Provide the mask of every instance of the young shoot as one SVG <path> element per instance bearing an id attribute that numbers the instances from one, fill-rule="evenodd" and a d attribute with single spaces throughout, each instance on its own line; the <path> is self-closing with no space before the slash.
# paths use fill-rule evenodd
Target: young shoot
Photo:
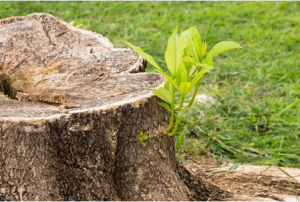
<path id="1" fill-rule="evenodd" d="M 184 31 L 178 37 L 177 30 L 177 25 L 171 36 L 169 37 L 167 47 L 165 53 L 165 61 L 167 68 L 167 72 L 159 66 L 151 55 L 146 54 L 141 48 L 125 41 L 124 42 L 139 54 L 146 60 L 153 65 L 156 71 L 166 79 L 164 86 L 153 90 L 151 92 L 160 98 L 165 102 L 159 102 L 158 104 L 166 109 L 171 115 L 169 124 L 167 129 L 169 136 L 177 135 L 178 124 L 184 115 L 191 107 L 197 94 L 199 81 L 203 75 L 213 69 L 213 57 L 217 56 L 220 53 L 228 50 L 242 48 L 238 43 L 231 41 L 225 41 L 218 43 L 206 54 L 207 45 L 206 42 L 202 42 L 199 34 L 196 28 L 192 27 Z M 194 87 L 194 89 L 192 97 L 186 106 L 182 105 L 184 104 L 188 94 Z"/>

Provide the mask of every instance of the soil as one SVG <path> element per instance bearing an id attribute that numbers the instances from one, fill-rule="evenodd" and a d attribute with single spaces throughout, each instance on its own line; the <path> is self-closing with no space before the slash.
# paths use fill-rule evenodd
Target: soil
<path id="1" fill-rule="evenodd" d="M 272 167 L 265 171 L 269 166 L 261 166 L 241 165 L 231 171 L 225 172 L 217 172 L 218 171 L 226 171 L 234 164 L 227 164 L 217 165 L 211 156 L 206 155 L 202 155 L 200 159 L 196 160 L 185 156 L 185 159 L 189 159 L 183 161 L 185 167 L 197 176 L 203 177 L 213 184 L 221 188 L 234 194 L 235 196 L 228 200 L 251 201 L 297 201 L 297 197 L 288 181 L 290 181 L 298 192 L 298 196 L 300 196 L 300 169 L 292 168 L 282 168 L 295 178 L 294 179 L 289 177 L 289 176 L 276 167 Z M 217 173 L 211 173 L 216 171 Z"/>

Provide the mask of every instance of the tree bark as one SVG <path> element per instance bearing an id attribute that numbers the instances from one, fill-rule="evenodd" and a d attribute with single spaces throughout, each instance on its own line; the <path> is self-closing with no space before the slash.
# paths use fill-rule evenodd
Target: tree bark
<path id="1" fill-rule="evenodd" d="M 12 17 L 0 21 L 0 92 L 0 181 L 0 200 L 157 200 L 208 200 L 218 200 L 230 194 L 194 176 L 177 161 L 175 154 L 174 139 L 167 136 L 165 131 L 169 120 L 169 113 L 156 103 L 160 100 L 151 93 L 151 89 L 158 88 L 164 84 L 164 78 L 154 73 L 139 73 L 145 70 L 146 62 L 132 50 L 114 48 L 108 39 L 96 33 L 72 27 L 48 14 L 32 14 L 24 17 Z M 139 143 L 140 130 L 149 137 L 144 146 Z M 211 198 L 211 192 L 219 193 Z"/>

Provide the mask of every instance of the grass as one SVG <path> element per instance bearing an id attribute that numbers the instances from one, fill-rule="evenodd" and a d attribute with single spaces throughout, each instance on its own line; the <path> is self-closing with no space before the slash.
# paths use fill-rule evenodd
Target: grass
<path id="1" fill-rule="evenodd" d="M 127 47 L 120 40 L 126 40 L 141 47 L 148 53 L 154 56 L 162 67 L 164 52 L 168 38 L 176 24 L 182 32 L 193 25 L 199 30 L 203 40 L 207 40 L 209 49 L 219 41 L 232 40 L 240 43 L 244 49 L 228 52 L 217 58 L 214 62 L 215 69 L 203 77 L 200 88 L 202 92 L 210 95 L 216 99 L 216 103 L 205 106 L 198 104 L 181 125 L 181 131 L 186 132 L 186 136 L 194 136 L 198 139 L 187 138 L 178 154 L 182 158 L 186 152 L 196 158 L 204 152 L 210 152 L 224 159 L 231 159 L 239 163 L 258 164 L 265 164 L 300 168 L 300 66 L 300 2 L 0 2 L 0 18 L 18 15 L 25 15 L 35 12 L 47 12 L 67 22 L 75 20 L 75 24 L 83 24 L 83 29 L 89 29 L 102 34 L 109 38 L 118 47 Z M 199 146 L 201 141 L 204 146 L 205 151 Z M 184 127 L 184 123 L 189 123 L 188 127 Z"/>

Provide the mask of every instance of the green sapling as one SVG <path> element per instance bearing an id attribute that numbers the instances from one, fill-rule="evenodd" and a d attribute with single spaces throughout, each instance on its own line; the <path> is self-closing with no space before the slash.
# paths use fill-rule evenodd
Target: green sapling
<path id="1" fill-rule="evenodd" d="M 238 43 L 231 41 L 224 41 L 217 44 L 206 54 L 207 42 L 202 42 L 199 34 L 196 28 L 192 27 L 184 31 L 178 37 L 177 30 L 177 25 L 171 36 L 169 37 L 167 47 L 165 53 L 165 61 L 167 68 L 167 72 L 159 66 L 151 55 L 146 54 L 141 48 L 125 41 L 124 42 L 139 54 L 152 65 L 158 73 L 165 77 L 166 81 L 164 86 L 151 91 L 165 102 L 159 102 L 158 104 L 165 108 L 171 115 L 169 124 L 167 129 L 169 136 L 175 135 L 178 128 L 178 125 L 183 116 L 191 107 L 197 94 L 199 81 L 203 75 L 213 69 L 213 63 L 212 58 L 222 52 L 232 49 L 242 48 Z M 194 87 L 194 91 L 192 97 L 187 106 L 183 106 L 188 94 Z"/>

